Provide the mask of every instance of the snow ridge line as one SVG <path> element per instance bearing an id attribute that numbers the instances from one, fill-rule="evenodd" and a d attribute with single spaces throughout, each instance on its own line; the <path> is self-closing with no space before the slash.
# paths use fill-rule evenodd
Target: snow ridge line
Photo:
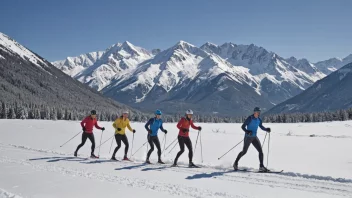
<path id="1" fill-rule="evenodd" d="M 328 181 L 342 183 L 352 183 L 352 179 L 342 178 L 336 178 L 329 176 L 325 176 L 306 174 L 290 172 L 284 172 L 279 174 L 282 175 L 290 177 L 298 177 L 308 179 L 312 179 L 324 181 Z M 7 145 L 17 148 L 26 150 L 39 152 L 46 153 L 56 154 L 66 156 L 72 156 L 72 154 L 63 153 L 50 150 L 38 149 L 33 148 L 25 146 L 10 144 Z M 229 171 L 233 169 L 227 169 L 221 166 L 205 165 L 207 166 L 201 166 L 204 168 L 210 168 L 223 171 Z M 144 163 L 144 161 L 135 161 L 137 162 L 132 162 L 135 163 Z M 252 168 L 248 168 L 248 167 L 245 169 L 252 170 L 254 170 Z"/>
<path id="2" fill-rule="evenodd" d="M 80 169 L 73 169 L 60 166 L 40 164 L 38 165 L 26 160 L 21 160 L 11 159 L 3 155 L 0 159 L 0 163 L 11 163 L 23 165 L 30 166 L 34 169 L 42 171 L 52 172 L 56 173 L 60 173 L 66 176 L 76 177 L 76 176 L 103 181 L 118 183 L 127 186 L 135 188 L 139 188 L 149 190 L 153 190 L 159 192 L 165 192 L 171 195 L 175 195 L 180 196 L 201 198 L 202 197 L 214 197 L 237 198 L 244 198 L 249 196 L 237 195 L 232 195 L 228 193 L 224 192 L 216 192 L 206 189 L 191 187 L 183 185 L 171 184 L 167 183 L 163 183 L 159 181 L 148 180 L 136 178 L 130 178 L 119 176 L 112 175 L 108 175 L 103 173 L 95 172 L 91 172 Z"/>
<path id="3" fill-rule="evenodd" d="M 0 198 L 23 198 L 19 196 L 9 192 L 5 190 L 0 188 Z"/>

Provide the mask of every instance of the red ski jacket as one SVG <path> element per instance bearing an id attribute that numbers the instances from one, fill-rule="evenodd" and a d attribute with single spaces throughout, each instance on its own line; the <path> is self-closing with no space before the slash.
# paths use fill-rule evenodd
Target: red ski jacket
<path id="1" fill-rule="evenodd" d="M 93 133 L 93 126 L 94 126 L 98 129 L 103 129 L 99 126 L 98 125 L 97 120 L 95 117 L 94 119 L 90 116 L 86 117 L 83 121 L 82 119 L 81 125 L 83 129 L 84 126 L 86 129 L 86 131 L 84 132 L 89 133 Z"/>
<path id="2" fill-rule="evenodd" d="M 187 132 L 183 132 L 183 129 L 189 129 L 190 127 L 190 126 L 194 129 L 200 129 L 194 125 L 192 120 L 189 120 L 184 117 L 183 116 L 179 122 L 178 121 L 177 127 L 179 130 L 179 136 L 185 137 L 189 137 L 189 131 Z"/>

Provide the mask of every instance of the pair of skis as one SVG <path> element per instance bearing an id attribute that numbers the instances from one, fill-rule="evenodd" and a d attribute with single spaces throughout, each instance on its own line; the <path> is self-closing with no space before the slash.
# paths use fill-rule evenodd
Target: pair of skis
<path id="1" fill-rule="evenodd" d="M 283 172 L 285 170 L 277 171 L 270 171 L 272 170 L 264 171 L 258 171 L 247 169 L 239 169 L 237 170 L 233 170 L 236 172 L 245 172 L 260 173 L 271 173 L 278 174 Z"/>

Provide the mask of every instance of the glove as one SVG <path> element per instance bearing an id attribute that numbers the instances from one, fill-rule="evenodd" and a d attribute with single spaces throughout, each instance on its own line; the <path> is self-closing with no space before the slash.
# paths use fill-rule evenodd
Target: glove
<path id="1" fill-rule="evenodd" d="M 269 134 L 271 132 L 271 128 L 267 128 L 266 130 Z"/>
<path id="2" fill-rule="evenodd" d="M 121 131 L 121 128 L 117 128 L 117 131 Z"/>
<path id="3" fill-rule="evenodd" d="M 137 131 L 133 129 L 133 131 L 131 132 L 135 133 Z"/>
<path id="4" fill-rule="evenodd" d="M 152 132 L 152 130 L 148 129 L 148 133 L 151 134 Z"/>
<path id="5" fill-rule="evenodd" d="M 200 127 L 199 125 L 198 130 L 201 131 L 202 129 L 201 125 Z"/>
<path id="6" fill-rule="evenodd" d="M 105 129 L 105 127 L 102 127 L 101 130 L 104 131 Z"/>
<path id="7" fill-rule="evenodd" d="M 248 130 L 247 129 L 245 133 L 248 135 L 252 135 L 252 131 Z"/>
<path id="8" fill-rule="evenodd" d="M 82 127 L 82 131 L 85 132 L 86 130 L 86 128 L 84 127 Z"/>
<path id="9" fill-rule="evenodd" d="M 189 129 L 182 129 L 183 133 L 189 132 Z"/>
<path id="10" fill-rule="evenodd" d="M 167 130 L 163 130 L 164 133 L 167 134 Z"/>

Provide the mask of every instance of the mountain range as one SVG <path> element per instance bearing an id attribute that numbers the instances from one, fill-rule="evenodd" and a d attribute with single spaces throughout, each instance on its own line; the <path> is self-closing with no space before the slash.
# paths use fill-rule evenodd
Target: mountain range
<path id="1" fill-rule="evenodd" d="M 98 113 L 114 113 L 118 115 L 123 110 L 129 109 L 134 113 L 141 113 L 129 107 L 107 98 L 102 95 L 97 91 L 83 84 L 67 75 L 58 69 L 49 62 L 35 53 L 20 44 L 3 33 L 0 33 L 0 101 L 9 104 L 20 104 L 28 107 L 39 106 L 37 107 L 64 109 L 74 112 L 81 113 L 88 112 L 92 109 L 96 109 Z M 74 60 L 65 62 L 67 66 L 63 71 L 72 71 L 72 68 L 78 68 L 76 64 L 81 64 L 82 68 L 90 68 L 100 57 L 101 53 L 92 53 L 85 56 L 81 56 L 81 62 L 78 61 L 79 57 Z"/>
<path id="2" fill-rule="evenodd" d="M 342 59 L 333 59 L 312 63 L 306 59 L 298 59 L 291 57 L 286 59 L 275 53 L 253 44 L 249 45 L 239 45 L 231 43 L 225 43 L 221 45 L 216 45 L 208 42 L 198 47 L 184 41 L 180 41 L 173 46 L 165 50 L 155 50 L 149 51 L 141 47 L 136 46 L 127 41 L 113 45 L 102 52 L 94 52 L 74 57 L 69 57 L 65 60 L 52 62 L 54 65 L 72 77 L 86 84 L 107 96 L 141 110 L 152 110 L 159 107 L 168 113 L 181 113 L 184 109 L 191 108 L 203 113 L 212 114 L 220 113 L 224 115 L 233 116 L 248 114 L 254 106 L 260 106 L 267 110 L 280 103 L 297 95 L 311 86 L 317 81 L 342 67 L 344 63 L 352 62 L 352 55 Z"/>

